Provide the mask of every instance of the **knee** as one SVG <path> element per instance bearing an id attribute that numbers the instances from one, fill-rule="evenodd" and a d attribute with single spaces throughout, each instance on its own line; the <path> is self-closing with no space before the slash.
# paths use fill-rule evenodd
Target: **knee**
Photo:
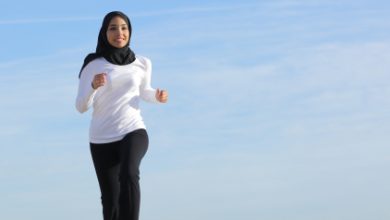
<path id="1" fill-rule="evenodd" d="M 120 176 L 120 182 L 128 182 L 132 183 L 134 182 L 138 182 L 140 178 L 140 175 L 138 170 L 128 170 L 127 172 L 123 172 Z"/>
<path id="2" fill-rule="evenodd" d="M 101 196 L 101 200 L 103 207 L 105 207 L 107 209 L 111 209 L 113 210 L 117 208 L 117 204 L 118 196 L 114 195 L 103 195 Z"/>

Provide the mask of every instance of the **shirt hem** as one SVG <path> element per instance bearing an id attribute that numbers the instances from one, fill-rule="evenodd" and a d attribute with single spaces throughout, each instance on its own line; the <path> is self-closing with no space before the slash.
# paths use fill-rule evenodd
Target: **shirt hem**
<path id="1" fill-rule="evenodd" d="M 91 137 L 89 138 L 89 142 L 93 144 L 103 144 L 115 142 L 122 140 L 127 134 L 139 129 L 146 129 L 146 127 L 145 126 L 141 126 L 129 130 L 118 136 L 117 136 L 110 138 L 95 138 Z"/>

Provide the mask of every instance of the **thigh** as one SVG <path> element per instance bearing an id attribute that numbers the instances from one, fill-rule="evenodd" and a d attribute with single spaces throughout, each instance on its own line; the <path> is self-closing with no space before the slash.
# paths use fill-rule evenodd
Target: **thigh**
<path id="1" fill-rule="evenodd" d="M 90 148 L 93 161 L 95 168 L 96 169 L 100 171 L 107 170 L 108 170 L 118 165 L 120 160 L 119 156 L 119 152 L 120 142 L 115 142 L 111 143 L 103 144 L 98 144 L 90 143 Z"/>
<path id="2" fill-rule="evenodd" d="M 103 197 L 108 195 L 116 197 L 115 195 L 118 193 L 119 187 L 119 175 L 120 165 L 119 146 L 120 146 L 119 142 L 114 142 L 107 144 L 95 144 L 91 143 L 90 146 L 92 158 L 96 173 L 99 183 L 102 194 Z"/>
<path id="3" fill-rule="evenodd" d="M 149 142 L 148 135 L 145 129 L 140 129 L 130 133 L 125 136 L 121 142 L 120 150 L 121 160 L 121 166 L 122 172 L 132 175 L 139 173 L 138 169 L 142 159 L 147 151 Z"/>

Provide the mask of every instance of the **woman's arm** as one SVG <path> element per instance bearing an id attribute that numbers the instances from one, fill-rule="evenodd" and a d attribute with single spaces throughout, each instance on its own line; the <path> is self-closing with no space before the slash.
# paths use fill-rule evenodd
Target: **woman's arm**
<path id="1" fill-rule="evenodd" d="M 160 103 L 161 99 L 160 98 L 159 99 L 161 91 L 159 90 L 153 89 L 151 86 L 151 81 L 152 65 L 150 60 L 146 58 L 143 57 L 141 61 L 144 64 L 145 68 L 145 75 L 143 79 L 142 83 L 140 87 L 140 97 L 144 100 L 148 102 L 155 103 Z"/>
<path id="2" fill-rule="evenodd" d="M 88 70 L 90 69 L 87 67 L 89 66 L 85 67 L 80 77 L 79 81 L 78 92 L 76 100 L 76 108 L 80 113 L 84 113 L 85 112 L 92 106 L 94 97 L 96 93 L 96 89 L 93 88 L 92 79 L 91 75 Z"/>

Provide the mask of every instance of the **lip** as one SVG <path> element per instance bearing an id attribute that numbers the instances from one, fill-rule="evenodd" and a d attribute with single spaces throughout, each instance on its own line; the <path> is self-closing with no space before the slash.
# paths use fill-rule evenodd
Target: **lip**
<path id="1" fill-rule="evenodd" d="M 122 42 L 126 39 L 120 38 L 114 40 L 117 42 Z"/>

